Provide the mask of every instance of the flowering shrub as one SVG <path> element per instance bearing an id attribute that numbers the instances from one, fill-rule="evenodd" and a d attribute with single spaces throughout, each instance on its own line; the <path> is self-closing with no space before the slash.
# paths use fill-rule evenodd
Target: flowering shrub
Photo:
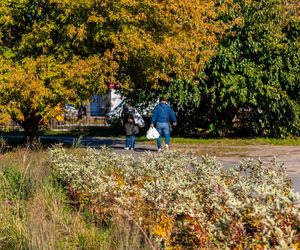
<path id="1" fill-rule="evenodd" d="M 203 157 L 201 161 L 193 155 L 183 155 L 178 152 L 169 152 L 161 154 L 145 153 L 137 159 L 131 156 L 117 154 L 105 148 L 101 150 L 87 149 L 84 155 L 80 157 L 70 153 L 62 148 L 51 149 L 49 160 L 57 176 L 67 184 L 73 195 L 80 203 L 103 218 L 108 215 L 124 215 L 133 220 L 141 229 L 148 240 L 154 238 L 157 246 L 167 249 L 184 249 L 188 248 L 221 249 L 228 248 L 232 249 L 299 248 L 299 238 L 300 210 L 293 205 L 299 199 L 298 194 L 292 190 L 290 181 L 287 177 L 285 169 L 274 160 L 266 164 L 258 160 L 243 160 L 239 166 L 229 169 L 224 169 L 219 161 L 211 157 Z"/>

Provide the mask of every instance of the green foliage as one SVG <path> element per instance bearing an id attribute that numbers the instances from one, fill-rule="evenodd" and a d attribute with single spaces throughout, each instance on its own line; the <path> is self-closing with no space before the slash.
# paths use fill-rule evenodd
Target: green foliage
<path id="1" fill-rule="evenodd" d="M 128 97 L 134 100 L 138 103 L 138 109 L 144 112 L 148 112 L 148 117 L 145 117 L 146 124 L 150 124 L 150 118 L 155 104 L 161 95 L 168 99 L 168 103 L 176 113 L 178 119 L 178 123 L 171 134 L 189 137 L 198 134 L 197 127 L 205 126 L 206 115 L 205 112 L 201 112 L 202 108 L 202 105 L 205 101 L 206 85 L 202 83 L 201 78 L 204 76 L 196 76 L 193 81 L 191 80 L 185 80 L 174 78 L 170 82 L 165 85 L 163 85 L 159 91 L 151 91 L 143 89 L 139 89 L 134 92 L 129 94 Z"/>
<path id="2" fill-rule="evenodd" d="M 79 148 L 81 145 L 83 137 L 83 135 L 79 135 L 79 137 L 78 138 L 74 138 L 72 142 L 72 148 Z"/>
<path id="3" fill-rule="evenodd" d="M 174 79 L 169 85 L 163 89 L 162 93 L 168 98 L 169 103 L 176 113 L 178 121 L 177 125 L 174 129 L 173 134 L 188 137 L 190 137 L 201 134 L 202 131 L 199 131 L 198 128 L 203 128 L 206 126 L 207 116 L 203 109 L 205 105 L 205 100 L 207 91 L 207 87 L 203 82 L 203 75 L 199 74 L 192 80 Z"/>
<path id="4" fill-rule="evenodd" d="M 13 166 L 6 166 L 2 171 L 1 175 L 3 184 L 5 184 L 1 187 L 5 190 L 7 194 L 7 198 L 11 200 L 11 201 L 18 200 L 24 200 L 28 199 L 32 191 L 32 186 L 30 178 L 26 174 L 21 172 L 20 169 L 17 168 Z"/>
<path id="5" fill-rule="evenodd" d="M 285 12 L 285 2 L 280 0 L 253 0 L 249 1 L 240 0 L 236 1 L 238 8 L 229 10 L 227 15 L 222 20 L 235 20 L 222 41 L 217 55 L 211 60 L 206 72 L 208 78 L 207 83 L 208 106 L 207 111 L 212 135 L 226 135 L 238 131 L 245 135 L 255 135 L 279 137 L 290 135 L 299 135 L 300 127 L 300 60 L 300 42 L 299 21 Z"/>
<path id="6" fill-rule="evenodd" d="M 241 162 L 239 166 L 224 170 L 221 164 L 214 158 L 204 156 L 201 161 L 192 155 L 183 155 L 177 152 L 171 152 L 155 155 L 148 153 L 137 159 L 127 155 L 118 155 L 107 149 L 98 150 L 88 149 L 80 156 L 68 152 L 61 148 L 51 149 L 49 160 L 57 177 L 65 181 L 72 190 L 78 202 L 88 197 L 88 203 L 84 202 L 83 207 L 90 210 L 100 219 L 122 217 L 136 225 L 142 238 L 154 247 L 165 249 L 171 247 L 197 249 L 220 249 L 297 248 L 299 233 L 298 228 L 300 211 L 293 203 L 299 199 L 298 194 L 293 191 L 290 181 L 287 177 L 285 168 L 274 160 L 266 164 L 260 161 L 248 160 Z"/>
<path id="7" fill-rule="evenodd" d="M 226 148 L 229 146 L 235 146 L 240 147 L 238 146 L 253 145 L 268 145 L 295 146 L 299 146 L 300 144 L 300 138 L 287 138 L 283 139 L 273 138 L 263 138 L 261 137 L 248 139 L 240 138 L 232 139 L 228 138 L 224 139 L 225 138 L 219 139 L 206 139 L 186 138 L 174 137 L 176 138 L 172 138 L 172 142 L 178 144 L 207 144 L 218 145 L 222 145 Z"/>
<path id="8" fill-rule="evenodd" d="M 28 243 L 28 233 L 25 226 L 21 222 L 26 216 L 24 202 L 28 199 L 31 192 L 31 187 L 30 178 L 23 173 L 18 167 L 14 166 L 7 166 L 2 170 L 0 170 L 0 249 L 23 249 L 27 247 Z"/>

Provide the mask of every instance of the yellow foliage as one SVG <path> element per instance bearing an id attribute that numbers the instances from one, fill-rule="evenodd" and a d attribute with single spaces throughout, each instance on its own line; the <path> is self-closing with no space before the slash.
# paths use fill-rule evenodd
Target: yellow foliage
<path id="1" fill-rule="evenodd" d="M 9 130 L 9 126 L 12 120 L 11 119 L 10 115 L 9 115 L 5 113 L 0 113 L 0 124 L 3 125 L 4 125 L 4 129 L 7 131 Z"/>
<path id="2" fill-rule="evenodd" d="M 118 184 L 119 184 L 119 187 L 121 187 L 125 185 L 126 184 L 123 177 L 117 172 L 115 172 L 114 175 Z"/>
<path id="3" fill-rule="evenodd" d="M 217 45 L 217 35 L 224 33 L 225 25 L 215 19 L 218 14 L 226 11 L 226 4 L 233 4 L 231 0 L 226 0 L 216 8 L 214 0 L 168 0 L 164 1 L 156 0 L 121 0 L 117 1 L 105 0 L 49 0 L 42 4 L 38 1 L 33 9 L 31 0 L 16 1 L 12 5 L 10 0 L 3 0 L 0 4 L 1 18 L 0 44 L 3 49 L 0 56 L 0 100 L 4 107 L 3 111 L 10 115 L 12 119 L 21 124 L 25 121 L 33 121 L 39 124 L 45 124 L 50 119 L 58 116 L 57 105 L 63 105 L 67 102 L 79 102 L 96 93 L 105 93 L 109 82 L 121 81 L 124 91 L 140 87 L 139 83 L 154 88 L 159 88 L 161 83 L 171 81 L 171 76 L 175 74 L 179 77 L 190 79 L 203 69 L 205 64 L 214 53 Z M 17 36 L 11 31 L 15 29 L 19 32 Z"/>
<path id="4" fill-rule="evenodd" d="M 299 250 L 300 248 L 300 243 L 293 243 L 292 245 L 291 243 L 290 249 L 292 249 Z"/>
<path id="5" fill-rule="evenodd" d="M 183 248 L 181 246 L 177 245 L 175 246 L 168 246 L 164 249 L 169 250 L 182 250 Z"/>
<path id="6" fill-rule="evenodd" d="M 82 207 L 86 204 L 90 203 L 91 195 L 88 193 L 83 192 L 79 192 L 78 195 L 78 199 L 81 207 Z"/>
<path id="7" fill-rule="evenodd" d="M 64 112 L 61 104 L 60 103 L 56 105 L 52 110 L 52 113 L 54 113 L 48 116 L 52 117 L 56 117 L 54 118 L 59 122 L 60 122 L 64 121 L 63 111 Z"/>
<path id="8" fill-rule="evenodd" d="M 166 240 L 168 240 L 171 234 L 174 225 L 175 219 L 164 214 L 161 214 L 158 218 L 154 226 L 153 227 L 152 232 L 153 234 L 161 237 Z"/>
<path id="9" fill-rule="evenodd" d="M 107 66 L 96 57 L 92 57 L 85 60 L 76 58 L 71 63 L 61 64 L 50 57 L 43 56 L 36 59 L 30 58 L 25 59 L 19 64 L 7 62 L 3 63 L 2 72 L 6 72 L 0 76 L 0 90 L 2 107 L 2 111 L 8 115 L 20 124 L 26 120 L 30 119 L 34 119 L 40 124 L 47 124 L 50 118 L 55 118 L 60 121 L 63 110 L 62 106 L 69 101 L 79 102 L 78 91 L 85 95 L 87 99 L 91 93 L 100 92 L 105 92 L 107 88 L 106 84 L 107 78 L 102 74 L 110 75 L 110 72 L 118 68 L 117 64 L 112 64 Z M 88 83 L 93 81 L 94 83 L 90 85 Z"/>

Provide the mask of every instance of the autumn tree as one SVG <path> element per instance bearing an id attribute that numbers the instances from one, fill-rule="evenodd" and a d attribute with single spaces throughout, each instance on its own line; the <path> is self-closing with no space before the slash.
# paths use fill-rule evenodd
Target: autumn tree
<path id="1" fill-rule="evenodd" d="M 32 143 L 36 137 L 39 125 L 47 123 L 50 117 L 55 116 L 66 102 L 75 103 L 89 98 L 92 93 L 104 93 L 108 82 L 122 81 L 124 92 L 140 88 L 160 89 L 162 85 L 168 85 L 173 76 L 185 78 L 192 78 L 196 72 L 203 69 L 205 63 L 213 53 L 216 42 L 215 34 L 222 31 L 222 22 L 215 22 L 216 12 L 222 11 L 222 4 L 216 7 L 213 0 L 170 0 L 166 1 L 150 0 L 122 0 L 118 1 L 108 0 L 81 0 L 77 1 L 65 0 L 3 0 L 0 4 L 0 61 L 1 65 L 0 82 L 0 101 L 2 116 L 8 116 L 24 128 L 27 142 Z"/>
<path id="2" fill-rule="evenodd" d="M 244 134 L 251 135 L 270 136 L 281 137 L 289 135 L 299 135 L 300 126 L 300 38 L 299 5 L 298 1 L 266 0 L 237 0 L 238 8 L 232 9 L 223 19 L 230 20 L 238 20 L 230 29 L 222 41 L 217 54 L 212 59 L 206 71 L 206 82 L 207 92 L 206 107 L 207 119 L 210 123 L 209 128 L 214 135 L 227 135 L 240 128 Z"/>
<path id="3" fill-rule="evenodd" d="M 52 1 L 2 1 L 0 5 L 1 12 L 0 17 L 1 28 L 0 35 L 0 104 L 3 120 L 7 121 L 9 117 L 24 129 L 26 142 L 32 144 L 36 139 L 39 126 L 47 123 L 50 117 L 54 117 L 62 112 L 62 106 L 67 102 L 75 103 L 87 98 L 92 93 L 103 93 L 106 89 L 106 82 L 113 79 L 118 66 L 115 62 L 111 61 L 109 50 L 100 56 L 94 53 L 82 53 L 83 48 L 77 43 L 85 37 L 78 29 L 75 36 L 71 31 L 74 24 L 70 23 L 71 17 L 67 13 L 72 10 Z"/>

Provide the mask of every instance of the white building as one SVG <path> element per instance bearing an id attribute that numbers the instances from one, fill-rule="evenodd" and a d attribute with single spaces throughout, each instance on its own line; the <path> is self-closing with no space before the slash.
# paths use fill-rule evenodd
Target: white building
<path id="1" fill-rule="evenodd" d="M 91 116 L 106 116 L 104 115 L 112 110 L 120 104 L 122 100 L 122 97 L 119 91 L 115 89 L 111 88 L 108 94 L 100 96 L 101 95 L 93 95 L 91 99 L 90 106 L 90 112 Z"/>

